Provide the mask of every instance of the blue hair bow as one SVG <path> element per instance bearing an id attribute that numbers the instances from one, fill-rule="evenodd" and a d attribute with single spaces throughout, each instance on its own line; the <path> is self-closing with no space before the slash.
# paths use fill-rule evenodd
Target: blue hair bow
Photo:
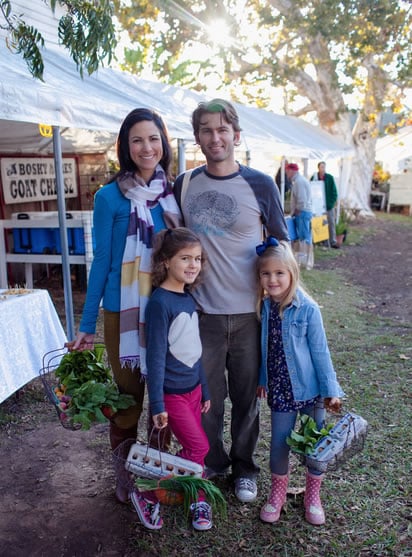
<path id="1" fill-rule="evenodd" d="M 279 241 L 273 236 L 268 236 L 265 241 L 264 241 L 256 247 L 256 252 L 258 256 L 260 256 L 265 252 L 267 248 L 271 246 L 275 247 L 279 245 Z"/>

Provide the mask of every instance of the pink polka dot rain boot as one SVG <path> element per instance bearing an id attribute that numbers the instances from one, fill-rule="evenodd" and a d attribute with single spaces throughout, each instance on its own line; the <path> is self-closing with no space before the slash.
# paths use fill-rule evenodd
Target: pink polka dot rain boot
<path id="1" fill-rule="evenodd" d="M 273 523 L 279 520 L 280 514 L 283 506 L 286 500 L 287 487 L 288 483 L 288 475 L 280 475 L 272 474 L 272 485 L 268 500 L 262 508 L 260 512 L 260 517 L 263 522 Z"/>
<path id="2" fill-rule="evenodd" d="M 307 471 L 306 478 L 306 485 L 304 501 L 305 513 L 305 517 L 306 521 L 313 525 L 321 525 L 325 523 L 325 516 L 320 499 L 320 488 L 324 475 L 314 475 Z"/>

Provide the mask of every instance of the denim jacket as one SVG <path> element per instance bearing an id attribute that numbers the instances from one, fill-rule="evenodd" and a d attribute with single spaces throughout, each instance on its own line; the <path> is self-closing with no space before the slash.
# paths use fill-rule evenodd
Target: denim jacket
<path id="1" fill-rule="evenodd" d="M 296 401 L 305 401 L 317 396 L 326 397 L 342 397 L 344 394 L 338 382 L 329 351 L 321 313 L 317 304 L 299 289 L 291 305 L 284 309 L 282 324 L 282 334 L 283 346 L 292 387 L 293 394 Z M 265 298 L 262 308 L 261 349 L 262 358 L 259 374 L 259 386 L 267 387 L 268 328 L 270 309 L 270 298 Z"/>

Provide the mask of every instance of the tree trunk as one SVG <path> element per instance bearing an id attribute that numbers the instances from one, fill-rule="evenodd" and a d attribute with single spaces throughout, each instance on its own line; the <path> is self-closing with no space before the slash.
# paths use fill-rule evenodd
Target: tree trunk
<path id="1" fill-rule="evenodd" d="M 308 41 L 308 49 L 313 60 L 316 73 L 316 80 L 303 69 L 295 69 L 288 72 L 290 78 L 301 95 L 309 99 L 311 108 L 316 111 L 319 123 L 322 128 L 343 140 L 355 149 L 350 179 L 343 203 L 348 208 L 363 216 L 373 216 L 370 206 L 370 195 L 375 157 L 376 142 L 378 134 L 382 102 L 385 95 L 388 81 L 385 72 L 373 61 L 373 55 L 363 60 L 363 66 L 367 69 L 368 75 L 362 108 L 359 113 L 355 126 L 351 130 L 351 120 L 336 78 L 334 61 L 330 57 L 328 46 L 320 34 L 319 34 Z M 284 72 L 288 71 L 288 64 L 283 65 Z"/>

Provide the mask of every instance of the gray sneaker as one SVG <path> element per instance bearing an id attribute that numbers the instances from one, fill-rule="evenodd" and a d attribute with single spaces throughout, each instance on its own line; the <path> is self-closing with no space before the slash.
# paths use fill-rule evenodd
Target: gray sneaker
<path id="1" fill-rule="evenodd" d="M 252 502 L 256 499 L 257 495 L 257 487 L 256 483 L 253 479 L 241 477 L 235 480 L 235 494 L 239 501 L 245 503 Z"/>

